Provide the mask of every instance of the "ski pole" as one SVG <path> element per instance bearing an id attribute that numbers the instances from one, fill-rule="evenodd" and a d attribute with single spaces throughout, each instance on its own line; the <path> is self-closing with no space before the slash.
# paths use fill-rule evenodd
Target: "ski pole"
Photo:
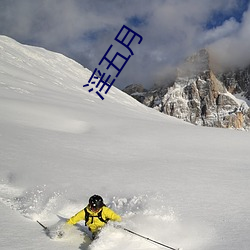
<path id="1" fill-rule="evenodd" d="M 42 224 L 42 223 L 37 220 L 37 223 L 43 227 L 45 229 L 43 230 L 48 230 L 48 228 Z"/>
<path id="2" fill-rule="evenodd" d="M 125 228 L 121 228 L 124 230 L 130 233 L 145 239 L 152 242 L 167 248 L 173 250 L 181 250 L 178 248 L 174 248 L 166 245 L 162 243 L 156 241 L 144 236 L 130 230 Z"/>

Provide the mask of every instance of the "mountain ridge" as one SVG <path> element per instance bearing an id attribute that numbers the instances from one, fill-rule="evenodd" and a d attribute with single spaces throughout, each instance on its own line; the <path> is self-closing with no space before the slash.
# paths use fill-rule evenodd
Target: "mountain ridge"
<path id="1" fill-rule="evenodd" d="M 247 103 L 250 96 L 250 66 L 243 69 L 235 69 L 230 71 L 218 72 L 213 67 L 211 60 L 209 51 L 206 49 L 202 49 L 185 60 L 176 70 L 176 80 L 170 85 L 155 86 L 149 90 L 139 91 L 142 89 L 138 84 L 136 88 L 132 85 L 125 88 L 123 91 L 129 94 L 139 101 L 147 106 L 154 108 L 168 115 L 176 117 L 196 125 L 215 127 L 242 129 L 249 129 L 250 125 L 250 110 Z"/>

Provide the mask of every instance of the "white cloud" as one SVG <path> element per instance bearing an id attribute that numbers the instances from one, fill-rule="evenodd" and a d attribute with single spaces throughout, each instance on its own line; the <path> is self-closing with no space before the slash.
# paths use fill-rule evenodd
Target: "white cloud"
<path id="1" fill-rule="evenodd" d="M 250 57 L 249 53 L 250 49 L 250 8 L 248 11 L 244 13 L 244 15 L 241 23 L 238 24 L 238 28 L 236 29 L 230 34 L 222 39 L 219 39 L 210 45 L 210 49 L 216 58 L 217 62 L 226 66 L 245 66 L 250 64 Z"/>
<path id="2" fill-rule="evenodd" d="M 228 20 L 225 21 L 222 25 L 215 28 L 209 30 L 205 30 L 200 39 L 200 43 L 203 44 L 211 44 L 212 42 L 217 41 L 224 38 L 232 35 L 233 34 L 237 33 L 240 27 L 240 25 L 233 17 Z"/>

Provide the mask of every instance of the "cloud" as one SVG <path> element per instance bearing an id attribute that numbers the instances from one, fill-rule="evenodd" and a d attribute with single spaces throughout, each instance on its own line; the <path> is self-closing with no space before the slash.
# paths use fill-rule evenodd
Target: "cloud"
<path id="1" fill-rule="evenodd" d="M 249 53 L 250 49 L 250 9 L 244 13 L 241 23 L 238 23 L 238 27 L 224 37 L 220 39 L 215 40 L 214 42 L 210 44 L 210 50 L 213 54 L 214 57 L 218 64 L 222 64 L 226 67 L 242 67 L 246 66 L 250 64 L 250 57 Z M 226 23 L 221 29 L 226 28 Z"/>
<path id="2" fill-rule="evenodd" d="M 201 36 L 200 41 L 201 44 L 210 44 L 214 42 L 218 41 L 226 37 L 230 36 L 238 31 L 240 27 L 240 25 L 233 17 L 228 20 L 225 21 L 222 25 L 212 29 L 204 31 L 204 34 Z"/>
<path id="3" fill-rule="evenodd" d="M 248 11 L 240 23 L 237 18 L 233 18 L 233 13 L 241 7 L 238 0 L 199 0 L 154 0 L 70 0 L 51 0 L 37 1 L 29 0 L 15 1 L 1 0 L 0 5 L 0 33 L 7 35 L 21 42 L 44 47 L 64 54 L 76 60 L 92 70 L 96 67 L 111 43 L 114 45 L 113 49 L 126 54 L 127 50 L 113 40 L 124 23 L 144 37 L 142 43 L 138 45 L 135 40 L 131 45 L 134 54 L 128 62 L 115 83 L 116 86 L 122 88 L 133 82 L 143 84 L 147 87 L 160 80 L 164 80 L 173 67 L 186 57 L 201 48 L 212 45 L 213 51 L 228 61 L 225 48 L 234 48 L 238 44 L 242 45 L 242 55 L 248 47 L 246 40 L 250 38 Z M 221 23 L 214 25 L 213 29 L 208 29 L 207 24 L 212 22 L 216 12 L 228 18 Z"/>

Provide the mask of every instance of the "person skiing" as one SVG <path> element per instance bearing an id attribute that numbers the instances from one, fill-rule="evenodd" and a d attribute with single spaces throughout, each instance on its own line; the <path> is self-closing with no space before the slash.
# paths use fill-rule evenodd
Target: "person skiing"
<path id="1" fill-rule="evenodd" d="M 121 217 L 112 210 L 105 205 L 101 196 L 97 195 L 94 195 L 89 198 L 89 203 L 86 207 L 70 218 L 67 222 L 67 224 L 71 225 L 75 224 L 81 220 L 85 220 L 85 225 L 88 227 L 92 234 L 92 238 L 94 239 L 102 227 L 104 227 L 109 220 L 114 221 L 120 222 L 122 220 Z"/>

